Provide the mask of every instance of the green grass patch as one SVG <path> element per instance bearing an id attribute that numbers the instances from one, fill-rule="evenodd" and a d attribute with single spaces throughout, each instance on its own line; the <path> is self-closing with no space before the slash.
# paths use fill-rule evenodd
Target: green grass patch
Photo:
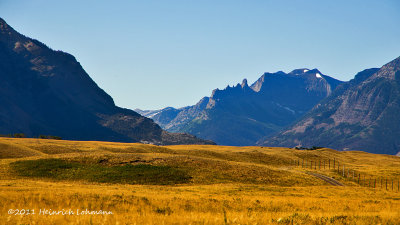
<path id="1" fill-rule="evenodd" d="M 108 167 L 95 164 L 85 164 L 59 159 L 41 159 L 37 160 L 28 160 L 18 161 L 10 164 L 12 169 L 19 175 L 24 177 L 47 178 L 58 180 L 84 180 L 92 182 L 111 183 L 140 184 L 165 185 L 188 183 L 191 178 L 185 170 L 175 168 L 167 166 L 157 166 L 145 164 L 116 166 Z"/>

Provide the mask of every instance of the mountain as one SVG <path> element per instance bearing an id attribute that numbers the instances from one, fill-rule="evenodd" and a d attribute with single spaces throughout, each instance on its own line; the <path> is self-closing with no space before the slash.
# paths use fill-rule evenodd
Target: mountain
<path id="1" fill-rule="evenodd" d="M 158 124 L 165 129 L 165 128 L 170 121 L 177 117 L 178 114 L 187 107 L 179 109 L 176 109 L 172 107 L 166 107 L 166 108 L 158 110 L 144 110 L 136 109 L 134 110 L 143 116 L 153 119 L 155 121 L 157 121 L 157 125 Z"/>
<path id="2" fill-rule="evenodd" d="M 169 131 L 176 132 L 186 132 L 207 139 L 212 140 L 219 144 L 226 145 L 254 145 L 260 138 L 277 131 L 288 125 L 303 115 L 322 99 L 330 95 L 333 90 L 342 82 L 325 75 L 316 69 L 311 70 L 305 69 L 298 69 L 289 73 L 285 73 L 281 71 L 274 73 L 265 73 L 253 84 L 249 86 L 245 78 L 242 83 L 232 87 L 229 86 L 223 90 L 215 89 L 210 97 L 205 97 L 193 106 L 176 109 L 169 107 L 161 110 L 145 111 L 137 110 L 157 122 L 160 126 Z"/>
<path id="3" fill-rule="evenodd" d="M 323 100 L 298 122 L 274 136 L 261 141 L 260 144 L 270 146 L 321 146 L 333 148 L 341 150 L 361 150 L 373 153 L 390 154 L 398 154 L 400 149 L 400 57 L 378 69 L 371 69 L 365 70 L 357 74 L 353 80 L 338 87 L 328 98 Z"/>
<path id="4" fill-rule="evenodd" d="M 55 135 L 67 139 L 136 142 L 146 142 L 160 144 L 190 144 L 211 143 L 187 134 L 174 134 L 164 131 L 150 119 L 146 118 L 131 110 L 117 107 L 112 98 L 93 81 L 73 56 L 65 52 L 52 50 L 39 41 L 21 35 L 0 18 L 0 106 L 0 133 L 4 134 L 15 133 L 24 133 L 28 136 L 37 136 L 41 134 Z"/>

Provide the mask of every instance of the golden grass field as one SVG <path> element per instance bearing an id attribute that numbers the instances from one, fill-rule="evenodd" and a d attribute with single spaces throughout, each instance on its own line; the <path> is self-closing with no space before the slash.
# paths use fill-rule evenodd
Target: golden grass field
<path id="1" fill-rule="evenodd" d="M 371 154 L 357 151 L 341 152 L 329 149 L 311 150 L 297 150 L 285 148 L 252 147 L 204 146 L 158 146 L 139 144 L 32 139 L 0 138 L 0 224 L 246 224 L 400 224 L 400 194 L 397 190 L 397 182 L 400 177 L 400 157 Z M 93 178 L 99 170 L 106 170 L 103 174 L 110 175 L 115 168 L 130 168 L 125 165 L 140 165 L 165 166 L 184 172 L 191 179 L 175 184 L 139 184 L 128 180 L 97 182 Z M 384 188 L 363 187 L 349 179 L 345 179 L 332 169 L 318 170 L 304 168 L 293 165 L 296 160 L 320 161 L 334 159 L 349 168 L 361 172 L 363 176 L 375 178 L 385 177 L 390 181 L 388 190 Z M 19 174 L 14 166 L 20 162 L 58 158 L 72 165 L 78 165 L 76 169 L 68 170 L 68 176 L 30 177 Z M 60 211 L 64 210 L 81 211 L 87 209 L 91 211 L 112 211 L 111 215 L 40 215 L 40 210 Z M 304 173 L 310 171 L 333 177 L 346 186 L 333 186 L 313 176 Z M 16 215 L 15 209 L 36 210 L 34 215 Z M 82 171 L 93 171 L 93 177 L 82 176 Z"/>

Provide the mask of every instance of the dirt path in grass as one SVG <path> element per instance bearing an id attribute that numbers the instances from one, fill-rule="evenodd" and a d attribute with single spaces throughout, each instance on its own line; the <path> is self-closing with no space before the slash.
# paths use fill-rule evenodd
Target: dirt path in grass
<path id="1" fill-rule="evenodd" d="M 345 185 L 336 180 L 332 178 L 321 174 L 310 172 L 306 171 L 308 172 L 305 173 L 316 177 L 334 186 L 343 186 Z"/>

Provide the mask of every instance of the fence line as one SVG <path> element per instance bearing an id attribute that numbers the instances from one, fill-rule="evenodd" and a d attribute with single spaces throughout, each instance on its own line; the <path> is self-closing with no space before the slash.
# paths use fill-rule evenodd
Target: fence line
<path id="1" fill-rule="evenodd" d="M 333 171 L 344 178 L 358 184 L 363 187 L 367 187 L 377 189 L 380 180 L 380 189 L 384 189 L 388 191 L 395 191 L 400 192 L 400 178 L 393 177 L 389 176 L 374 176 L 367 174 L 368 175 L 367 179 L 365 173 L 352 169 L 344 163 L 340 163 L 336 158 L 331 159 L 327 159 L 309 160 L 302 158 L 293 160 L 293 166 L 305 169 L 318 170 L 324 170 Z"/>

